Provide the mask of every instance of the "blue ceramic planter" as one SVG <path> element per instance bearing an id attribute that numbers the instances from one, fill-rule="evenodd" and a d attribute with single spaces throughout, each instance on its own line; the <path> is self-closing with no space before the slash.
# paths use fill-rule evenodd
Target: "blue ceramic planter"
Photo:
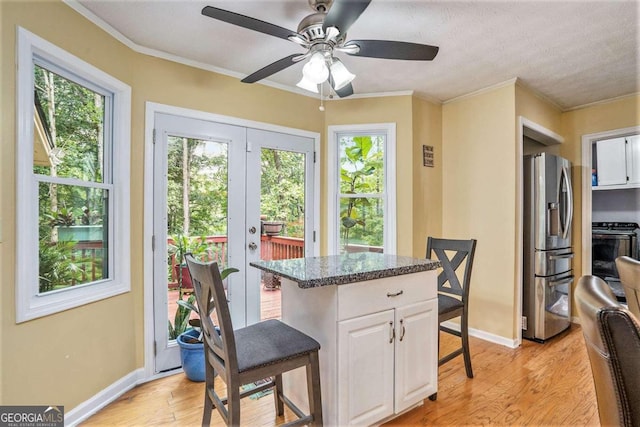
<path id="1" fill-rule="evenodd" d="M 205 381 L 204 345 L 203 343 L 198 343 L 192 344 L 184 341 L 184 337 L 187 336 L 192 337 L 197 339 L 199 335 L 199 330 L 191 329 L 178 336 L 177 342 L 180 347 L 180 351 L 182 366 L 187 378 L 192 381 L 199 382 Z"/>

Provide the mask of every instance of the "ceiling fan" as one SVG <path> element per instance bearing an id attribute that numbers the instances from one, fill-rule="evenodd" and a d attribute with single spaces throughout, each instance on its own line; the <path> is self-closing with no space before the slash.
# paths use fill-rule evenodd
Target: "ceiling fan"
<path id="1" fill-rule="evenodd" d="M 352 81 L 355 77 L 333 53 L 340 52 L 355 56 L 390 59 L 413 60 L 433 60 L 440 49 L 435 46 L 407 42 L 380 40 L 346 40 L 346 32 L 368 6 L 371 0 L 307 0 L 315 12 L 303 18 L 298 27 L 297 32 L 247 16 L 210 6 L 203 7 L 203 15 L 225 22 L 294 42 L 306 49 L 307 53 L 290 55 L 264 67 L 243 79 L 243 83 L 253 83 L 270 76 L 308 58 L 309 60 L 303 68 L 303 76 L 296 86 L 318 93 L 318 85 L 328 80 L 331 87 L 340 98 L 353 95 Z"/>

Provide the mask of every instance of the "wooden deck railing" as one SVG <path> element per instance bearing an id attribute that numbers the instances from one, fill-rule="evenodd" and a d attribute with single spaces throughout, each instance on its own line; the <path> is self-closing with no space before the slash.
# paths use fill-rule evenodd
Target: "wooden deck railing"
<path id="1" fill-rule="evenodd" d="M 275 236 L 261 235 L 261 260 L 276 260 L 298 258 L 304 257 L 304 239 L 280 236 Z"/>
<path id="2" fill-rule="evenodd" d="M 304 256 L 304 240 L 299 238 L 261 235 L 261 260 L 275 260 L 295 258 L 299 258 Z M 205 260 L 210 261 L 215 261 L 223 265 L 227 263 L 227 236 L 207 236 L 206 240 L 208 248 L 206 252 Z M 169 286 L 176 286 L 178 281 L 175 257 L 172 255 L 170 259 L 171 265 L 171 277 Z M 168 238 L 168 244 L 173 244 L 173 240 Z"/>
<path id="3" fill-rule="evenodd" d="M 304 239 L 282 236 L 275 236 L 261 235 L 261 244 L 260 251 L 262 260 L 278 260 L 304 257 Z M 86 283 L 89 276 L 92 281 L 97 280 L 102 270 L 102 241 L 83 241 L 76 243 L 74 248 L 73 259 L 82 263 L 82 283 Z M 227 236 L 206 236 L 207 250 L 204 260 L 215 261 L 223 265 L 227 263 L 228 247 Z M 382 247 L 350 244 L 346 249 L 348 253 L 357 252 L 383 252 Z M 176 262 L 175 255 L 170 256 L 171 274 L 169 286 L 177 286 Z M 166 243 L 173 244 L 173 240 L 169 238 Z"/>

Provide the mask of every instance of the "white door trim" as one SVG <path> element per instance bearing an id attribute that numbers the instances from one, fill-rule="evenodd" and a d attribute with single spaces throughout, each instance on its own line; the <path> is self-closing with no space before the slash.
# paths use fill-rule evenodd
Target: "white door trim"
<path id="1" fill-rule="evenodd" d="M 143 208 L 144 212 L 143 231 L 143 299 L 144 375 L 147 380 L 155 376 L 154 350 L 153 287 L 153 254 L 152 247 L 153 225 L 153 165 L 153 148 L 154 118 L 156 113 L 163 113 L 251 128 L 285 133 L 314 139 L 314 144 L 317 155 L 314 173 L 315 180 L 314 197 L 314 223 L 313 227 L 319 238 L 320 202 L 320 133 L 297 129 L 250 120 L 152 102 L 146 102 L 145 109 L 145 128 L 143 185 L 144 189 Z M 321 239 L 317 238 L 314 244 L 314 252 L 319 253 Z"/>
<path id="2" fill-rule="evenodd" d="M 514 326 L 516 330 L 516 337 L 514 341 L 514 346 L 517 347 L 521 345 L 522 339 L 522 306 L 523 284 L 523 255 L 522 251 L 523 239 L 523 153 L 524 135 L 528 136 L 545 145 L 549 145 L 560 144 L 564 142 L 564 138 L 558 134 L 522 116 L 518 116 L 516 154 L 517 169 L 516 178 L 516 226 L 515 247 L 516 259 L 515 296 L 516 316 L 514 320 Z"/>

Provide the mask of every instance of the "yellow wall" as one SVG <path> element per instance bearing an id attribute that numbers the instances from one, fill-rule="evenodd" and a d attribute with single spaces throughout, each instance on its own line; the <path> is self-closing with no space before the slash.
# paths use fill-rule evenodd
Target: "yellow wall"
<path id="1" fill-rule="evenodd" d="M 515 85 L 516 118 L 522 116 L 537 124 L 542 126 L 558 134 L 562 133 L 561 118 L 561 110 L 539 95 L 517 81 Z"/>
<path id="2" fill-rule="evenodd" d="M 514 287 L 516 256 L 514 249 L 516 244 L 514 206 L 516 206 L 515 91 L 513 83 L 506 86 L 444 104 L 442 112 L 442 149 L 443 153 L 442 178 L 442 236 L 448 238 L 468 239 L 473 238 L 478 240 L 473 268 L 473 281 L 470 291 L 470 327 L 508 338 L 513 337 Z"/>
<path id="3" fill-rule="evenodd" d="M 440 236 L 442 232 L 442 182 L 443 170 L 442 127 L 442 107 L 414 96 L 413 101 L 413 137 L 414 141 L 413 150 L 414 183 L 413 188 L 413 256 L 423 258 L 426 252 L 426 236 Z M 423 145 L 434 146 L 434 167 L 423 167 Z"/>
<path id="4" fill-rule="evenodd" d="M 137 326 L 134 321 L 135 304 L 132 293 L 111 298 L 103 301 L 17 325 L 15 323 L 14 287 L 15 273 L 15 156 L 16 150 L 15 117 L 15 42 L 17 24 L 97 66 L 126 83 L 131 83 L 131 51 L 61 4 L 44 2 L 34 4 L 15 2 L 1 2 L 2 14 L 2 106 L 0 187 L 4 188 L 1 202 L 3 241 L 0 251 L 0 283 L 3 346 L 2 350 L 1 383 L 3 404 L 51 404 L 57 402 L 71 408 L 135 369 L 135 342 Z M 34 268 L 36 262 L 30 265 L 20 265 L 19 268 Z"/>
<path id="5" fill-rule="evenodd" d="M 2 111 L 0 171 L 0 217 L 3 241 L 0 247 L 0 283 L 2 348 L 0 352 L 0 376 L 2 404 L 64 404 L 67 411 L 143 365 L 143 272 L 142 268 L 143 192 L 143 167 L 131 167 L 131 218 L 132 292 L 53 315 L 16 325 L 14 300 L 15 258 L 15 106 L 15 42 L 16 26 L 21 26 L 132 86 L 131 165 L 142 165 L 144 157 L 144 124 L 145 102 L 151 101 L 318 132 L 323 129 L 323 119 L 314 99 L 258 85 L 244 85 L 235 79 L 135 53 L 99 29 L 61 2 L 0 2 L 2 25 Z M 33 268 L 33 265 L 21 265 L 20 268 Z"/>
<path id="6" fill-rule="evenodd" d="M 397 162 L 398 254 L 424 256 L 426 235 L 479 239 L 471 293 L 471 327 L 507 338 L 515 338 L 516 218 L 514 211 L 517 201 L 516 117 L 520 114 L 566 137 L 561 154 L 580 165 L 580 135 L 640 124 L 638 96 L 561 114 L 523 87 L 513 84 L 439 106 L 412 96 L 353 99 L 327 102 L 325 114 L 318 111 L 318 100 L 259 85 L 244 85 L 233 78 L 134 53 L 60 2 L 0 2 L 1 37 L 0 148 L 0 292 L 0 404 L 64 404 L 67 411 L 143 365 L 143 275 L 142 268 L 143 190 L 142 167 L 131 167 L 132 292 L 37 320 L 15 325 L 15 238 L 15 32 L 18 24 L 132 86 L 131 165 L 143 165 L 145 101 L 150 101 L 322 133 L 321 159 L 326 158 L 325 128 L 330 125 L 393 122 L 397 124 Z M 422 144 L 435 147 L 435 168 L 422 167 Z M 325 168 L 323 163 L 321 186 L 322 207 L 321 237 L 325 252 Z M 574 229 L 576 252 L 580 255 L 580 200 L 576 200 L 576 222 Z M 579 167 L 574 168 L 574 182 L 580 182 Z"/>

